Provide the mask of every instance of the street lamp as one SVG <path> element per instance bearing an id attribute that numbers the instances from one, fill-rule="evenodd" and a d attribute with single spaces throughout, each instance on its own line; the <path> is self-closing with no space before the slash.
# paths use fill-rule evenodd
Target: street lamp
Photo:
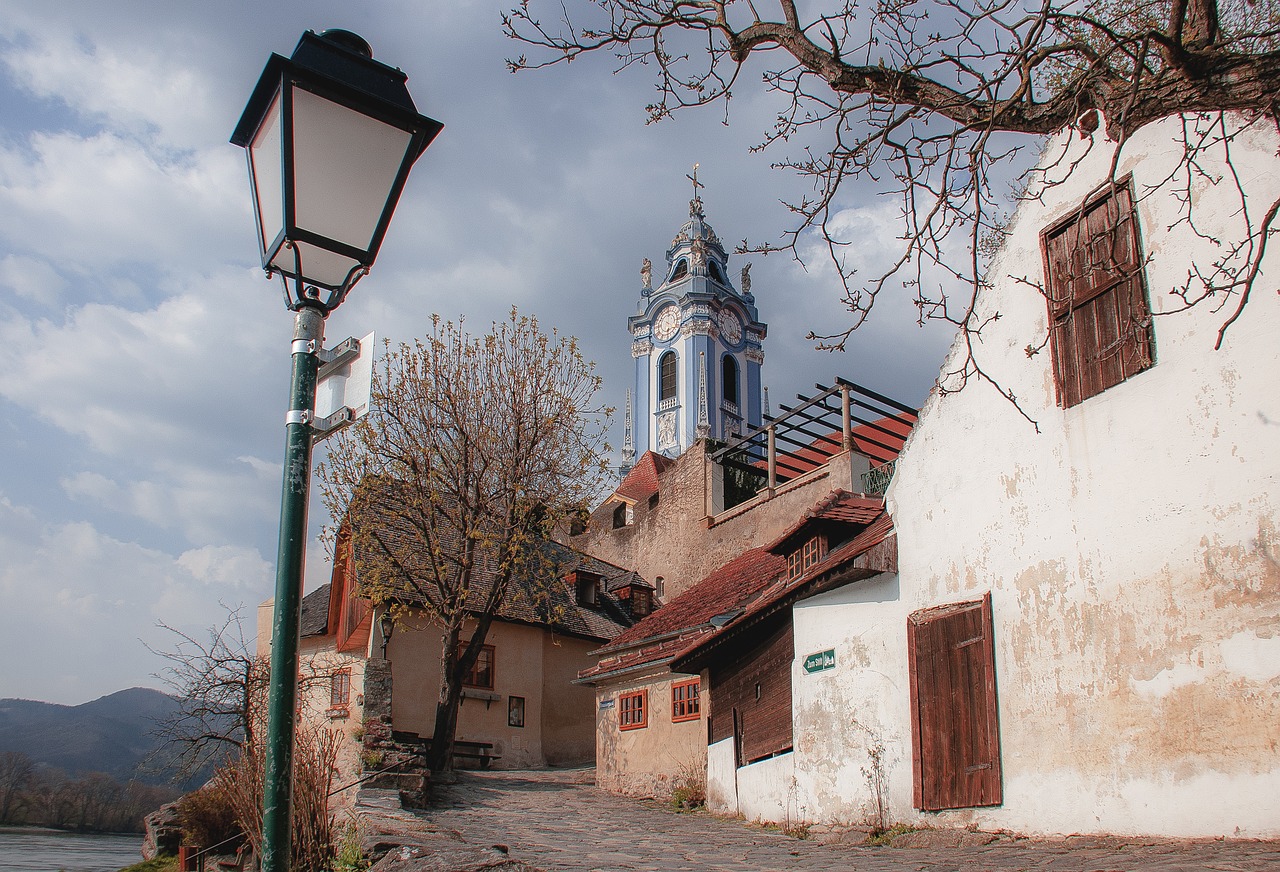
<path id="1" fill-rule="evenodd" d="M 263 825 L 262 872 L 283 872 L 289 868 L 293 754 L 298 670 L 298 638 L 317 373 L 325 319 L 373 264 L 410 169 L 444 125 L 417 113 L 400 71 L 374 60 L 368 43 L 348 31 L 305 32 L 289 59 L 272 53 L 230 141 L 246 149 L 261 258 L 268 276 L 281 276 L 287 308 L 295 312 L 290 409 L 286 416 L 286 445 L 272 640 Z"/>
<path id="2" fill-rule="evenodd" d="M 390 639 L 395 627 L 395 620 L 389 610 L 383 612 L 379 620 L 379 626 L 381 633 L 381 654 L 384 661 L 387 659 L 387 649 Z"/>

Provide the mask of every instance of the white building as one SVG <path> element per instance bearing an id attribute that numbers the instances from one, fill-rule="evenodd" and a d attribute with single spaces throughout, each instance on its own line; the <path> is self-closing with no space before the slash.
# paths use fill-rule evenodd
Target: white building
<path id="1" fill-rule="evenodd" d="M 1007 399 L 983 383 L 931 396 L 901 457 L 886 501 L 897 534 L 898 572 L 849 584 L 794 605 L 793 752 L 766 763 L 778 777 L 761 780 L 723 755 L 710 758 L 709 779 L 755 784 L 754 809 L 775 809 L 764 817 L 855 823 L 883 820 L 1028 832 L 1280 837 L 1280 297 L 1274 236 L 1249 302 L 1216 351 L 1217 336 L 1241 298 L 1221 293 L 1189 309 L 1176 293 L 1194 270 L 1210 271 L 1280 197 L 1280 140 L 1273 125 L 1224 120 L 1232 139 L 1230 167 L 1221 142 L 1203 149 L 1185 187 L 1179 174 L 1184 119 L 1171 118 L 1135 133 L 1110 175 L 1115 146 L 1104 133 L 1063 132 L 1050 143 L 1044 163 L 1056 184 L 1035 184 L 1016 212 L 979 303 L 979 320 L 999 311 L 976 345 L 982 365 L 1039 426 L 1034 428 Z M 808 654 L 833 651 L 833 668 L 806 672 Z M 966 348 L 958 341 L 942 371 L 953 372 Z"/>

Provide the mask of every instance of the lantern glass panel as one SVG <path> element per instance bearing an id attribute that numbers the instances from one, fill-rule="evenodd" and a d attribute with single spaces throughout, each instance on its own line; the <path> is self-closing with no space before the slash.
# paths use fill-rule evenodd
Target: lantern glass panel
<path id="1" fill-rule="evenodd" d="M 388 205 L 412 140 L 411 133 L 299 88 L 295 88 L 293 112 L 294 184 L 297 227 L 366 252 L 373 246 L 375 234 Z M 303 267 L 310 273 L 315 255 L 303 251 Z"/>
<path id="2" fill-rule="evenodd" d="M 283 229 L 282 135 L 281 92 L 277 92 L 248 150 L 253 188 L 256 198 L 257 219 L 260 238 L 260 252 L 265 256 L 279 237 Z"/>
<path id="3" fill-rule="evenodd" d="M 299 242 L 281 247 L 269 265 L 289 276 L 300 277 L 311 283 L 324 287 L 339 287 L 346 281 L 352 269 L 360 263 L 357 259 L 345 256 L 306 242 Z"/>

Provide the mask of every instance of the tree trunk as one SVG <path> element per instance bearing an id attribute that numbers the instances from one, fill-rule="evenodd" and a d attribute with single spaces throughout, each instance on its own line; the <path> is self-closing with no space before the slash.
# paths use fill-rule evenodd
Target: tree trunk
<path id="1" fill-rule="evenodd" d="M 461 627 L 450 628 L 445 634 L 441 661 L 444 667 L 428 764 L 433 776 L 446 780 L 452 777 L 457 722 L 460 709 L 464 679 L 473 667 L 483 646 L 492 620 L 490 616 L 484 616 L 479 619 L 469 642 L 461 643 Z"/>

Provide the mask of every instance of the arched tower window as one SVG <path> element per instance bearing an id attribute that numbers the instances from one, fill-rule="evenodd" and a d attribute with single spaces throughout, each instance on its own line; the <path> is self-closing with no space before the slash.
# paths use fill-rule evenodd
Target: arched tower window
<path id="1" fill-rule="evenodd" d="M 658 366 L 659 384 L 659 401 L 675 400 L 677 391 L 677 358 L 675 352 L 669 350 L 660 357 Z"/>
<path id="2" fill-rule="evenodd" d="M 722 373 L 723 399 L 728 402 L 736 404 L 739 402 L 739 386 L 738 382 L 739 370 L 736 361 L 732 355 L 726 354 L 722 359 Z"/>
<path id="3" fill-rule="evenodd" d="M 675 281 L 683 278 L 688 275 L 688 263 L 687 259 L 681 258 L 676 264 L 669 281 Z"/>

